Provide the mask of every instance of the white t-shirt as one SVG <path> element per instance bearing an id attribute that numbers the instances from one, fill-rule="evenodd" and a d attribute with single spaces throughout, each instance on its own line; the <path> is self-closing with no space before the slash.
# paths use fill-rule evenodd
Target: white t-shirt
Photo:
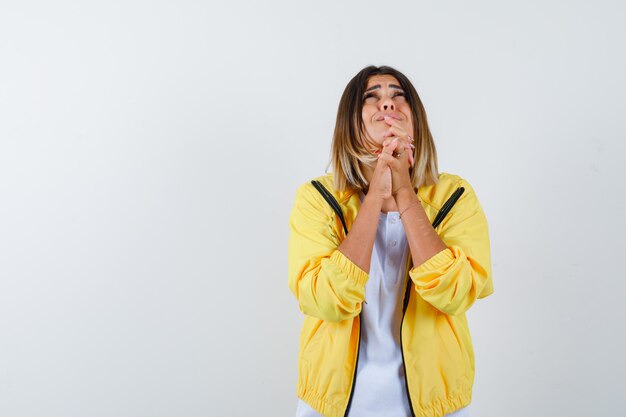
<path id="1" fill-rule="evenodd" d="M 397 212 L 380 213 L 371 260 L 369 277 L 365 290 L 365 301 L 362 305 L 361 331 L 356 381 L 348 417 L 392 417 L 411 416 L 407 393 L 400 343 L 400 328 L 402 316 L 402 298 L 404 294 L 404 268 L 410 252 L 401 219 Z M 298 399 L 296 417 L 323 417 L 302 400 Z M 466 407 L 446 415 L 448 417 L 470 417 Z M 359 196 L 362 202 L 364 197 L 361 192 Z"/>

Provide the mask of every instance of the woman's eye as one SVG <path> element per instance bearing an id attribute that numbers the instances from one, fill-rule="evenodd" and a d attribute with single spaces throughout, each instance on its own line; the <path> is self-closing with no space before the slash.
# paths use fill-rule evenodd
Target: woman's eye
<path id="1" fill-rule="evenodd" d="M 369 100 L 369 103 L 370 102 L 374 100 L 370 100 L 369 99 L 375 98 L 375 95 L 370 93 L 371 94 L 367 94 L 363 97 L 363 101 L 368 101 Z"/>
<path id="2" fill-rule="evenodd" d="M 369 93 L 365 95 L 364 94 L 363 101 L 368 102 L 374 102 L 376 98 L 377 99 L 376 95 L 372 93 Z M 405 97 L 405 93 L 403 92 L 397 92 L 392 95 L 392 98 L 395 98 L 399 96 L 401 97 Z"/>

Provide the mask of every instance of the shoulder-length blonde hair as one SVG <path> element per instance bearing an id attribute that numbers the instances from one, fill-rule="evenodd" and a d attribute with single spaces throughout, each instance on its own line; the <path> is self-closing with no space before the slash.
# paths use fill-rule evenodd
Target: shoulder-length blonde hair
<path id="1" fill-rule="evenodd" d="M 332 164 L 335 189 L 343 191 L 354 189 L 366 192 L 369 184 L 363 173 L 363 166 L 367 165 L 373 168 L 378 160 L 376 156 L 367 150 L 364 138 L 365 130 L 362 117 L 363 97 L 369 78 L 374 75 L 391 75 L 395 77 L 404 91 L 406 99 L 412 111 L 414 133 L 414 167 L 410 167 L 410 177 L 414 188 L 427 185 L 433 185 L 438 182 L 439 174 L 437 164 L 437 155 L 433 139 L 428 124 L 424 107 L 415 88 L 405 75 L 395 69 L 388 66 L 368 66 L 355 75 L 346 86 L 339 103 L 331 150 L 331 160 L 326 168 Z"/>

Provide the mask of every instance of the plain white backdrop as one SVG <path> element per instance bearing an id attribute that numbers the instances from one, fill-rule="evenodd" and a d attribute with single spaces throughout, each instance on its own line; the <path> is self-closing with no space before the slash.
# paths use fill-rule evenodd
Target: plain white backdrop
<path id="1" fill-rule="evenodd" d="M 0 417 L 292 416 L 295 411 L 297 344 L 302 316 L 287 286 L 288 219 L 297 186 L 325 172 L 339 97 L 350 78 L 366 65 L 391 65 L 408 75 L 424 102 L 439 155 L 439 169 L 465 177 L 476 191 L 489 221 L 495 293 L 473 305 L 468 314 L 477 360 L 471 417 L 612 416 L 621 414 L 626 375 L 624 239 L 626 204 L 624 178 L 626 89 L 624 48 L 626 7 L 620 1 L 589 1 L 310 2 L 62 1 L 58 2 L 1 1 L 0 15 Z"/>

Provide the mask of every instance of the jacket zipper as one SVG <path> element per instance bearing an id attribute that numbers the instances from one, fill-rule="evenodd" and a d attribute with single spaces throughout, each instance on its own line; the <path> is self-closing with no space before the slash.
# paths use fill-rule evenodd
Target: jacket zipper
<path id="1" fill-rule="evenodd" d="M 403 312 L 401 321 L 400 338 L 400 343 L 405 380 L 405 385 L 411 413 L 412 417 L 416 417 L 414 413 L 408 385 L 408 381 L 404 357 L 402 339 L 402 326 L 410 295 L 410 277 L 405 291 L 405 294 L 403 304 Z M 357 345 L 357 353 L 353 376 L 353 380 L 350 395 L 344 415 L 344 417 L 347 417 L 353 397 L 355 386 L 360 351 L 361 313 L 359 313 L 359 333 Z"/>
<path id="2" fill-rule="evenodd" d="M 408 380 L 404 356 L 402 338 L 402 327 L 404 320 L 406 309 L 407 309 L 410 296 L 410 287 L 411 281 L 407 271 L 406 275 L 407 283 L 405 291 L 400 329 L 400 343 L 402 360 L 405 378 L 405 385 L 407 393 L 407 396 L 412 417 L 416 417 L 413 408 L 408 385 Z M 360 349 L 361 323 L 362 312 L 359 312 L 359 333 L 357 341 L 357 354 L 354 369 L 352 385 L 346 409 L 343 417 L 347 417 L 353 397 L 355 387 Z"/>
<path id="3" fill-rule="evenodd" d="M 403 307 L 401 323 L 400 328 L 400 343 L 402 359 L 403 366 L 406 391 L 412 417 L 416 417 L 414 412 L 409 390 L 408 383 L 408 375 L 406 371 L 406 365 L 404 357 L 402 338 L 402 327 L 404 319 L 410 296 L 410 286 L 411 282 L 410 278 L 407 273 L 407 285 L 405 290 L 405 294 L 403 303 Z"/>
<path id="4" fill-rule="evenodd" d="M 356 377 L 358 368 L 358 364 L 360 348 L 361 323 L 362 316 L 360 311 L 359 316 L 359 326 L 357 344 L 357 354 L 354 369 L 352 385 L 346 409 L 343 417 L 347 417 L 350 407 L 352 400 L 355 387 Z"/>

